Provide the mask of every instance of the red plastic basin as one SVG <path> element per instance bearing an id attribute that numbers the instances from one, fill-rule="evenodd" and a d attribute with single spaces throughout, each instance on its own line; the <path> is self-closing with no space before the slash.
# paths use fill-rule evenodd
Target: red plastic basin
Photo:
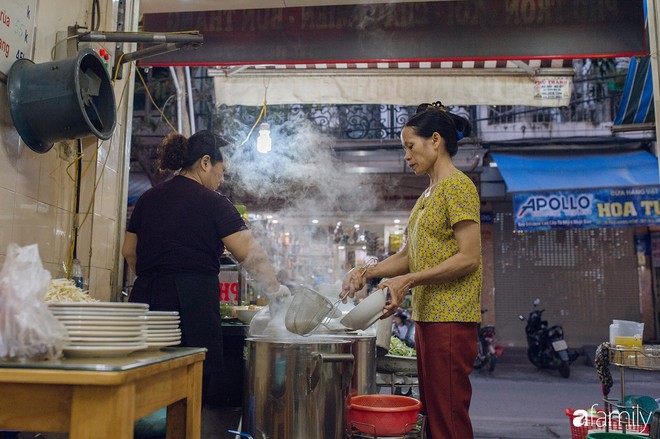
<path id="1" fill-rule="evenodd" d="M 372 395 L 360 395 L 350 397 L 347 405 L 349 423 L 360 431 L 375 434 L 379 436 L 391 436 L 402 435 L 414 429 L 422 404 L 417 399 L 405 396 L 384 394 L 374 394 Z"/>

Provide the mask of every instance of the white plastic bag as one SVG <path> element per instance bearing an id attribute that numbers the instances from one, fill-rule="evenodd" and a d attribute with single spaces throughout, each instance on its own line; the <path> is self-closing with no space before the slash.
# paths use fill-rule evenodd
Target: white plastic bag
<path id="1" fill-rule="evenodd" d="M 8 246 L 5 263 L 0 273 L 0 360 L 29 360 L 52 359 L 60 357 L 67 334 L 65 328 L 52 314 L 43 300 L 48 290 L 48 283 L 51 278 L 50 273 L 44 269 L 40 259 L 37 244 L 21 247 L 13 243 Z"/>

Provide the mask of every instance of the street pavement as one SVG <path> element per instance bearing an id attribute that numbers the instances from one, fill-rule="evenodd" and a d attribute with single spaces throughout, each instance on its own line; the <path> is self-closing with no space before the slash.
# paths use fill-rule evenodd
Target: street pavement
<path id="1" fill-rule="evenodd" d="M 473 392 L 471 411 L 475 439 L 572 439 L 569 420 L 565 412 L 566 407 L 587 409 L 594 405 L 598 408 L 603 408 L 601 385 L 592 361 L 588 361 L 587 356 L 581 356 L 572 365 L 570 378 L 561 378 L 558 371 L 540 370 L 527 361 L 524 348 L 505 348 L 504 355 L 500 357 L 493 373 L 475 371 L 471 377 Z M 240 423 L 241 409 L 234 407 L 218 407 L 203 409 L 201 439 L 235 438 L 226 431 L 236 428 Z M 648 395 L 660 399 L 660 372 L 642 370 L 624 369 L 625 389 L 626 394 Z M 619 368 L 611 366 L 614 384 L 609 397 L 618 399 L 621 394 L 621 377 Z M 65 439 L 66 435 L 35 435 L 22 434 L 18 439 Z M 591 350 L 588 357 L 594 357 Z M 382 391 L 388 391 L 386 386 Z"/>
<path id="2" fill-rule="evenodd" d="M 561 377 L 557 371 L 539 370 L 526 359 L 523 350 L 509 349 L 508 356 L 506 349 L 493 373 L 475 371 L 472 376 L 473 394 L 470 411 L 476 439 L 492 438 L 509 439 L 572 439 L 569 418 L 564 412 L 567 407 L 575 409 L 587 409 L 594 405 L 601 410 L 604 406 L 601 385 L 593 361 L 589 361 L 586 356 L 581 356 L 572 364 L 570 377 L 566 379 Z M 660 399 L 660 372 L 630 369 L 624 369 L 625 394 L 650 395 Z M 609 397 L 619 399 L 621 394 L 621 369 L 612 365 L 610 369 L 614 382 Z"/>
<path id="3" fill-rule="evenodd" d="M 524 348 L 506 348 L 493 373 L 475 371 L 471 377 L 473 392 L 471 411 L 475 439 L 572 439 L 569 420 L 565 412 L 566 407 L 587 409 L 597 403 L 597 408 L 603 408 L 601 385 L 592 360 L 588 361 L 586 356 L 579 357 L 572 365 L 570 378 L 561 378 L 558 371 L 539 370 L 527 360 Z M 225 408 L 213 411 L 205 409 L 202 427 L 202 439 L 214 439 L 234 436 L 221 434 L 229 428 L 235 428 L 240 420 L 240 409 Z M 660 398 L 660 372 L 626 369 L 624 373 L 626 394 L 642 394 Z M 610 370 L 615 381 L 609 397 L 618 398 L 621 393 L 620 369 L 612 366 Z M 588 357 L 594 357 L 591 349 Z M 389 391 L 386 386 L 381 392 Z"/>

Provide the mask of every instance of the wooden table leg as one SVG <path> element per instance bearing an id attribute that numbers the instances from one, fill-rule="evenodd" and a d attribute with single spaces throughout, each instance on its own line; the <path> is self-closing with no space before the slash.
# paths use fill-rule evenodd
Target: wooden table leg
<path id="1" fill-rule="evenodd" d="M 198 362 L 187 366 L 187 380 L 186 399 L 175 402 L 167 407 L 167 426 L 166 439 L 199 439 L 201 434 L 201 413 L 202 409 L 201 402 L 202 378 L 202 362 Z"/>
<path id="2" fill-rule="evenodd" d="M 188 396 L 186 408 L 187 409 L 186 420 L 186 438 L 193 439 L 199 438 L 201 433 L 201 419 L 202 405 L 201 401 L 202 389 L 202 377 L 203 363 L 199 361 L 188 366 Z"/>
<path id="3" fill-rule="evenodd" d="M 135 386 L 132 382 L 124 385 L 114 386 L 75 386 L 73 393 L 69 435 L 69 439 L 112 438 L 132 439 L 134 430 L 135 392 Z"/>
<path id="4" fill-rule="evenodd" d="M 172 404 L 167 407 L 166 432 L 166 439 L 182 439 L 186 438 L 186 431 L 187 417 L 186 400 L 181 400 Z"/>

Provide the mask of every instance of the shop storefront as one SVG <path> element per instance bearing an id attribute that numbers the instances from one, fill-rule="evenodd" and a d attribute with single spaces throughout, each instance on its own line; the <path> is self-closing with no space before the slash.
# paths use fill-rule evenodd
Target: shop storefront
<path id="1" fill-rule="evenodd" d="M 527 315 L 535 298 L 540 298 L 546 311 L 544 317 L 553 324 L 561 324 L 565 331 L 566 339 L 571 346 L 596 345 L 608 337 L 607 331 L 612 319 L 640 321 L 640 279 L 638 275 L 640 268 L 635 250 L 635 228 L 605 228 L 550 230 L 522 233 L 515 231 L 512 204 L 504 203 L 496 206 L 494 214 L 493 237 L 495 299 L 498 339 L 505 343 L 517 346 L 525 346 L 524 322 L 519 321 L 518 315 Z"/>
<path id="2" fill-rule="evenodd" d="M 511 202 L 495 203 L 493 211 L 493 238 L 495 297 L 499 338 L 515 345 L 525 345 L 523 325 L 518 318 L 519 314 L 526 315 L 534 299 L 540 298 L 546 309 L 545 317 L 554 324 L 563 324 L 568 342 L 576 346 L 597 344 L 607 337 L 607 328 L 612 319 L 643 321 L 651 330 L 645 332 L 645 338 L 656 338 L 657 306 L 651 284 L 650 236 L 649 227 L 660 225 L 660 215 L 657 158 L 645 151 L 628 151 L 591 153 L 565 150 L 560 152 L 492 153 L 511 195 Z"/>

